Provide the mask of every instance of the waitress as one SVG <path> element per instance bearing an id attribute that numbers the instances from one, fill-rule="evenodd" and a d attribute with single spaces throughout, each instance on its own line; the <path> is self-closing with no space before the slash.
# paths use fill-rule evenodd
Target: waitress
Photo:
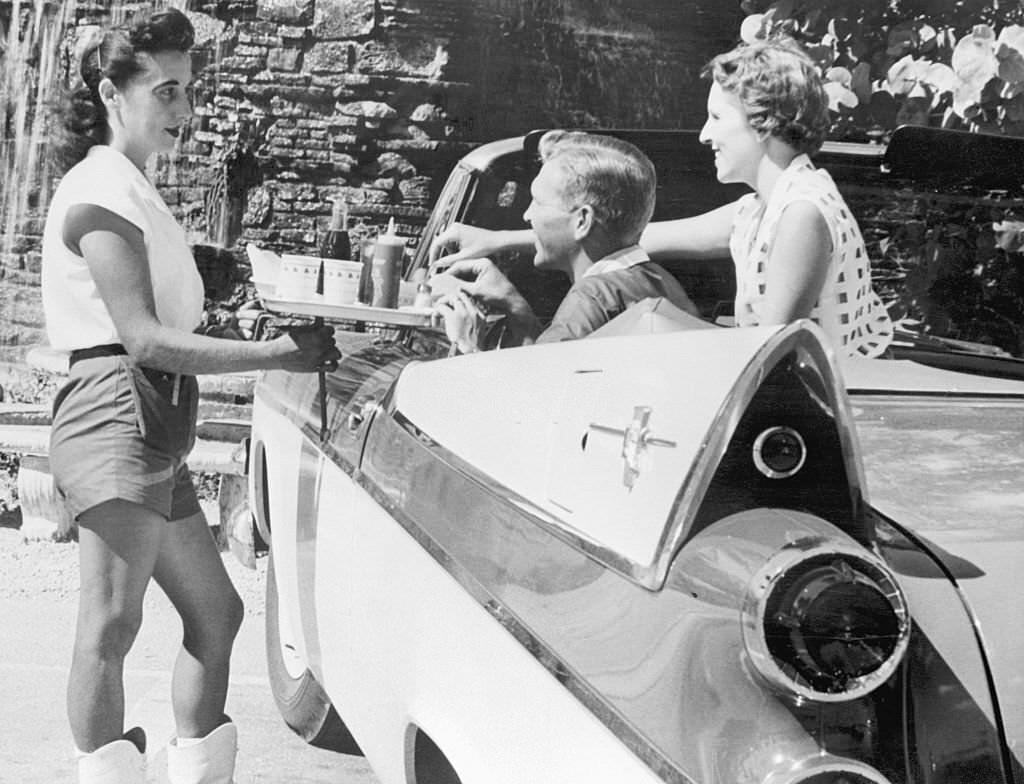
<path id="1" fill-rule="evenodd" d="M 78 524 L 81 581 L 78 618 L 67 697 L 68 714 L 79 759 L 79 782 L 139 784 L 145 782 L 145 735 L 139 727 L 125 732 L 124 661 L 141 625 L 144 594 L 151 578 L 163 589 L 181 618 L 184 638 L 174 666 L 171 695 L 177 736 L 168 747 L 168 780 L 174 784 L 231 782 L 237 743 L 236 729 L 224 712 L 231 650 L 244 613 L 200 508 L 185 460 L 194 442 L 198 394 L 195 375 L 272 368 L 304 372 L 336 369 L 339 354 L 330 328 L 296 330 L 274 340 L 256 343 L 196 335 L 203 306 L 203 286 L 184 233 L 144 171 L 152 155 L 171 151 L 190 117 L 192 25 L 183 13 L 169 9 L 146 18 L 129 31 L 110 30 L 97 37 L 81 57 L 81 85 L 71 95 L 61 119 L 67 134 L 64 150 L 69 167 L 51 202 L 43 239 L 42 295 L 50 345 L 70 352 L 70 377 L 55 399 L 50 455 L 55 484 Z"/>

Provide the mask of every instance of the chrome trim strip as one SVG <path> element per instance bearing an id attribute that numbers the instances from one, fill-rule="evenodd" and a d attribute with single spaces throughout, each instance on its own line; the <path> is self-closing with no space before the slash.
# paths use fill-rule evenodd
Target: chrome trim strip
<path id="1" fill-rule="evenodd" d="M 867 158 L 876 158 L 881 164 L 887 149 L 887 145 L 870 143 L 856 142 L 824 141 L 819 151 L 823 154 L 837 154 Z"/>
<path id="2" fill-rule="evenodd" d="M 917 404 L 925 404 L 946 405 L 952 402 L 960 402 L 972 405 L 1006 406 L 1015 403 L 1024 403 L 1024 392 L 995 392 L 981 391 L 965 393 L 961 391 L 923 390 L 876 390 L 854 387 L 848 387 L 847 394 L 858 401 L 874 401 L 892 398 L 896 401 L 912 400 Z"/>
<path id="3" fill-rule="evenodd" d="M 303 426 L 301 430 L 305 446 L 320 450 L 393 519 L 491 616 L 541 665 L 625 746 L 667 784 L 700 784 L 680 770 L 675 763 L 650 742 L 617 710 L 612 706 L 578 673 L 571 668 L 506 605 L 495 598 L 470 570 L 456 560 L 424 529 L 409 516 L 388 493 L 362 471 L 340 457 L 336 450 L 320 444 L 315 428 Z M 414 426 L 402 426 L 396 421 L 401 430 L 422 443 L 424 448 L 436 457 L 439 446 L 420 436 Z M 290 412 L 283 413 L 297 425 L 302 418 Z M 467 480 L 478 484 L 475 479 L 453 466 Z M 545 526 L 546 530 L 557 533 L 557 526 Z M 493 489 L 481 483 L 481 488 L 489 494 Z M 523 511 L 523 516 L 530 517 L 529 512 Z"/>
<path id="4" fill-rule="evenodd" d="M 513 506 L 527 519 L 563 541 L 640 585 L 654 591 L 657 587 L 648 585 L 645 576 L 645 567 L 623 556 L 590 538 L 561 518 L 556 517 L 506 486 L 480 471 L 421 430 L 391 404 L 387 410 L 395 424 L 421 443 L 428 444 L 434 458 L 502 503 Z"/>

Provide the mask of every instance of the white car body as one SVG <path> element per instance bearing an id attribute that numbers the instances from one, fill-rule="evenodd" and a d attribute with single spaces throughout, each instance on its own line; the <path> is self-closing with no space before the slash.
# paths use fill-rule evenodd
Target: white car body
<path id="1" fill-rule="evenodd" d="M 613 337 L 423 361 L 403 348 L 362 334 L 338 333 L 353 358 L 355 380 L 328 380 L 328 441 L 320 442 L 316 383 L 307 377 L 269 374 L 258 385 L 254 408 L 251 486 L 259 527 L 272 552 L 279 657 L 292 679 L 318 684 L 383 784 L 555 782 L 764 782 L 843 781 L 897 782 L 905 779 L 878 771 L 879 752 L 851 741 L 848 727 L 825 737 L 808 730 L 800 704 L 856 724 L 885 706 L 875 696 L 912 679 L 937 650 L 960 674 L 959 687 L 983 726 L 973 743 L 995 759 L 1001 722 L 976 646 L 962 635 L 977 622 L 968 614 L 951 623 L 948 604 L 956 595 L 948 581 L 891 575 L 879 555 L 907 548 L 871 514 L 832 521 L 814 497 L 848 499 L 856 510 L 868 501 L 858 439 L 838 366 L 812 323 L 781 328 L 717 329 Z M 888 664 L 836 695 L 787 689 L 786 676 L 753 638 L 758 585 L 823 549 L 849 559 L 893 594 L 893 614 L 905 622 Z M 720 520 L 702 519 L 748 415 L 783 365 L 820 381 L 808 399 L 825 414 L 827 434 L 807 432 L 805 499 L 789 509 L 751 497 L 750 510 L 726 508 Z M 1024 385 L 893 362 L 882 385 L 875 364 L 850 363 L 844 372 L 895 394 L 903 380 L 920 389 L 961 383 L 960 393 L 1024 401 Z M 928 634 L 927 642 L 911 637 L 907 614 Z M 428 759 L 440 756 L 445 773 L 431 774 Z M 814 439 L 836 444 L 826 461 Z M 772 415 L 753 429 L 768 431 Z"/>

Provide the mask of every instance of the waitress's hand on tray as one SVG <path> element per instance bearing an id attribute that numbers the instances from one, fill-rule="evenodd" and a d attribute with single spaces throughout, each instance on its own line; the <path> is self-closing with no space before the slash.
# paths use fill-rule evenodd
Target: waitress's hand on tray
<path id="1" fill-rule="evenodd" d="M 342 354 L 335 344 L 333 327 L 326 325 L 293 327 L 288 329 L 285 334 L 270 342 L 279 350 L 279 368 L 295 372 L 335 371 Z"/>

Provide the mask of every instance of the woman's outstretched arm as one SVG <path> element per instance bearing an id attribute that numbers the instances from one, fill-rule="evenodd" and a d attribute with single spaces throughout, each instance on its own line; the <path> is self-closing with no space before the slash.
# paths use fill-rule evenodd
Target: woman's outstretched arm
<path id="1" fill-rule="evenodd" d="M 142 231 L 130 222 L 110 211 L 95 205 L 78 205 L 69 210 L 63 233 L 65 244 L 83 256 L 126 350 L 140 364 L 167 372 L 198 374 L 242 371 L 263 368 L 282 368 L 299 372 L 316 370 L 337 360 L 341 356 L 334 345 L 332 328 L 300 328 L 272 341 L 255 342 L 213 338 L 165 326 L 158 321 Z"/>
<path id="2" fill-rule="evenodd" d="M 639 243 L 653 260 L 689 258 L 729 258 L 729 239 L 736 210 L 736 201 L 705 213 L 688 218 L 648 223 Z"/>

